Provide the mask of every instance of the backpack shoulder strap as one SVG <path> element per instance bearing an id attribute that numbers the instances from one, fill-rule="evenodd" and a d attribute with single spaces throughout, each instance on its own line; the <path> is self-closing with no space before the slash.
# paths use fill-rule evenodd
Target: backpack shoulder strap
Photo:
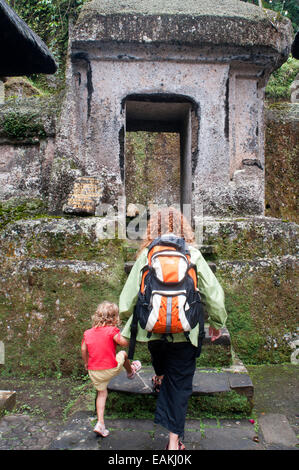
<path id="1" fill-rule="evenodd" d="M 128 359 L 131 360 L 133 359 L 135 350 L 137 333 L 138 327 L 138 320 L 136 306 L 134 308 L 132 322 L 131 321 L 130 334 L 131 332 L 130 337 L 128 355 Z"/>

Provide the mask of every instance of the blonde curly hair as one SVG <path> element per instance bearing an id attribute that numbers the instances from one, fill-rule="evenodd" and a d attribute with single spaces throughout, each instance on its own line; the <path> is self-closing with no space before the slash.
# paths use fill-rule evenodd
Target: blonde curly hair
<path id="1" fill-rule="evenodd" d="M 178 237 L 182 237 L 190 244 L 194 243 L 195 239 L 194 231 L 193 230 L 186 218 L 180 211 L 173 207 L 163 207 L 157 209 L 150 214 L 150 218 L 147 226 L 146 237 L 141 245 L 137 255 L 138 257 L 143 249 L 150 245 L 151 242 L 156 238 L 166 233 L 172 233 Z"/>
<path id="2" fill-rule="evenodd" d="M 107 301 L 105 301 L 98 305 L 95 313 L 92 316 L 92 326 L 96 328 L 96 327 L 107 326 L 115 326 L 119 325 L 120 321 L 119 316 L 119 310 L 117 305 Z"/>

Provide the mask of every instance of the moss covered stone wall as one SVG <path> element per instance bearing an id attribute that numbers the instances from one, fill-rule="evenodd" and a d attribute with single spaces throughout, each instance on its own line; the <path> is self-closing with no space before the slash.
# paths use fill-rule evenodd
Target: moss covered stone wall
<path id="1" fill-rule="evenodd" d="M 170 133 L 128 132 L 126 136 L 125 175 L 125 181 L 127 204 L 131 203 L 147 205 L 149 201 L 171 205 L 180 203 L 180 138 L 178 133 Z"/>
<path id="2" fill-rule="evenodd" d="M 298 212 L 298 206 L 299 186 L 298 182 L 299 166 L 299 104 L 279 103 L 269 105 L 266 111 L 265 159 L 266 183 L 265 193 L 266 215 L 290 220 L 298 223 L 299 219 Z"/>

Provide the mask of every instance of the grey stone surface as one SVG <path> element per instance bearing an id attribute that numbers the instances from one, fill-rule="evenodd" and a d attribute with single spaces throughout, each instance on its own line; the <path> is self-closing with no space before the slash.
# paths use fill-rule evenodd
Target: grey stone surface
<path id="1" fill-rule="evenodd" d="M 96 450 L 113 451 L 164 450 L 168 439 L 168 431 L 159 425 L 154 424 L 153 420 L 125 419 L 106 419 L 106 426 L 111 434 L 106 438 L 101 438 L 92 431 L 97 418 L 91 412 L 79 412 L 71 416 L 66 423 L 59 421 L 49 421 L 36 417 L 24 415 L 11 415 L 3 417 L 0 421 L 0 450 Z M 246 419 L 236 420 L 232 419 L 220 420 L 213 419 L 195 420 L 186 420 L 185 435 L 183 440 L 187 450 L 296 450 L 297 441 L 289 438 L 285 439 L 284 430 L 287 424 L 284 419 L 277 419 L 273 422 L 273 416 L 267 420 L 276 425 L 276 434 L 282 436 L 274 442 L 272 438 L 270 443 L 263 437 L 263 433 L 256 434 L 254 426 Z"/>
<path id="2" fill-rule="evenodd" d="M 264 366 L 261 373 L 255 379 L 255 385 L 259 390 L 255 398 L 255 423 L 250 422 L 247 418 L 232 418 L 222 419 L 216 416 L 212 418 L 187 419 L 185 425 L 185 436 L 183 441 L 188 450 L 299 450 L 299 443 L 293 439 L 298 433 L 298 420 L 297 407 L 298 403 L 297 384 L 297 366 L 284 366 L 284 374 L 280 366 Z M 85 411 L 87 405 L 86 400 L 81 403 L 81 407 L 65 421 L 62 416 L 52 419 L 48 413 L 48 419 L 42 416 L 13 413 L 0 418 L 0 450 L 57 449 L 69 448 L 71 450 L 103 450 L 108 449 L 112 454 L 119 449 L 134 448 L 142 449 L 163 450 L 167 444 L 168 433 L 165 428 L 154 423 L 154 416 L 150 419 L 124 419 L 105 419 L 106 426 L 110 431 L 110 436 L 105 439 L 97 437 L 93 432 L 93 427 L 96 421 L 96 417 L 93 411 Z M 265 389 L 265 385 L 271 389 L 271 394 Z M 271 429 L 268 435 L 265 428 Z M 275 380 L 269 381 L 269 375 Z M 290 433 L 289 425 L 294 430 Z M 279 415 L 275 410 L 279 407 Z"/>
<path id="3" fill-rule="evenodd" d="M 3 417 L 0 421 L 0 450 L 46 450 L 61 428 L 61 422 L 51 421 L 32 416 L 14 414 L 16 415 L 8 415 Z"/>
<path id="4" fill-rule="evenodd" d="M 263 446 L 257 442 L 253 441 L 255 434 L 253 427 L 250 428 L 242 423 L 236 428 L 231 427 L 221 428 L 210 428 L 206 429 L 204 438 L 201 443 L 201 448 L 204 450 L 215 450 L 215 444 L 217 441 L 217 450 L 262 450 Z"/>
<path id="5" fill-rule="evenodd" d="M 88 413 L 78 412 L 74 417 L 70 418 L 67 424 L 63 430 L 59 434 L 54 441 L 50 444 L 49 449 L 54 450 L 82 450 L 86 449 L 91 450 L 98 450 L 98 444 L 94 434 L 92 425 L 95 420 L 93 416 Z"/>
<path id="6" fill-rule="evenodd" d="M 294 446 L 299 443 L 293 430 L 289 424 L 288 420 L 285 415 L 279 414 L 271 414 L 263 415 L 259 418 L 259 422 L 265 441 L 269 444 L 277 444 L 285 446 Z"/>
<path id="7" fill-rule="evenodd" d="M 239 374 L 228 372 L 227 375 L 229 384 L 231 389 L 234 390 L 239 393 L 245 393 L 248 398 L 252 398 L 254 393 L 254 387 L 249 375 L 245 373 Z"/>
<path id="8" fill-rule="evenodd" d="M 67 90 L 61 118 L 60 132 L 57 136 L 57 154 L 77 162 L 77 167 L 87 175 L 99 177 L 106 201 L 115 205 L 117 197 L 124 194 L 130 182 L 125 180 L 125 128 L 146 99 L 150 109 L 143 114 L 143 121 L 151 122 L 157 105 L 164 110 L 164 117 L 169 124 L 169 112 L 165 112 L 171 104 L 182 103 L 188 107 L 188 124 L 185 114 L 180 116 L 184 129 L 184 154 L 180 179 L 182 202 L 191 204 L 194 210 L 202 205 L 204 214 L 214 216 L 264 214 L 264 166 L 263 111 L 264 87 L 270 73 L 286 60 L 292 43 L 291 22 L 284 18 L 277 18 L 275 13 L 235 0 L 205 2 L 189 0 L 183 4 L 177 1 L 153 2 L 132 0 L 126 3 L 94 0 L 85 4 L 71 34 L 69 65 L 67 69 Z M 50 203 L 54 210 L 62 203 L 53 191 L 53 198 Z M 127 109 L 132 101 L 138 104 L 129 120 Z M 259 166 L 243 165 L 246 160 L 258 162 Z M 64 199 L 69 188 L 64 184 Z"/>
<path id="9" fill-rule="evenodd" d="M 193 383 L 193 395 L 204 395 L 214 393 L 224 393 L 233 390 L 244 394 L 250 398 L 253 396 L 253 385 L 249 376 L 245 373 L 227 372 L 216 372 L 212 369 L 197 369 L 194 376 Z M 127 380 L 125 371 L 122 372 L 109 383 L 108 389 L 112 391 L 118 391 L 141 394 L 152 394 L 152 388 L 151 379 L 154 374 L 154 370 L 149 367 L 143 367 L 134 380 Z"/>
<path id="10" fill-rule="evenodd" d="M 193 395 L 199 394 L 222 393 L 229 392 L 230 390 L 227 374 L 219 372 L 207 371 L 200 372 L 196 371 L 193 381 Z"/>
<path id="11" fill-rule="evenodd" d="M 276 38 L 275 48 L 284 47 L 276 41 L 280 35 L 284 36 L 283 31 L 288 27 L 285 21 L 275 21 L 276 13 L 266 11 L 253 5 L 234 0 L 225 0 L 220 3 L 216 0 L 211 0 L 207 3 L 203 0 L 188 0 L 183 3 L 178 0 L 149 1 L 143 0 L 131 0 L 125 3 L 121 1 L 112 2 L 108 0 L 94 0 L 84 6 L 80 15 L 76 28 L 77 35 L 81 34 L 84 27 L 85 38 L 104 39 L 109 35 L 115 40 L 127 40 L 145 42 L 179 40 L 183 43 L 197 43 L 200 39 L 202 43 L 225 44 L 234 44 L 241 45 L 248 44 L 257 46 L 273 44 Z M 217 35 L 213 34 L 211 23 L 215 24 L 218 19 L 218 26 Z M 132 20 L 130 29 L 126 19 Z M 95 28 L 95 22 L 102 27 Z M 110 21 L 112 16 L 115 21 Z M 282 41 L 285 48 L 286 43 Z M 276 27 L 272 27 L 274 22 Z"/>

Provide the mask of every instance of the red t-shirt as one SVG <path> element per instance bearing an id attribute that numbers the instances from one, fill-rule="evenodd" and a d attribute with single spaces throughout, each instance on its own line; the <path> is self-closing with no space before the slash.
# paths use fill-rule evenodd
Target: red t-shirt
<path id="1" fill-rule="evenodd" d="M 83 336 L 83 340 L 87 346 L 88 354 L 88 370 L 102 370 L 109 369 L 113 368 L 117 366 L 116 355 L 116 344 L 113 339 L 114 336 L 120 333 L 120 331 L 117 327 L 111 326 L 104 326 L 102 327 L 92 328 L 85 331 Z"/>

